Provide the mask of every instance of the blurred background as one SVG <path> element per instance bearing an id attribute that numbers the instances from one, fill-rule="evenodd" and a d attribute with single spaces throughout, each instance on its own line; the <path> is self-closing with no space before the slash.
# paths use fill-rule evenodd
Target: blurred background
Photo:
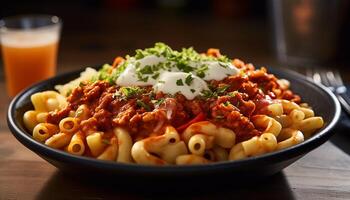
<path id="1" fill-rule="evenodd" d="M 258 66 L 290 68 L 300 71 L 313 67 L 340 69 L 344 80 L 350 83 L 350 0 L 345 0 L 0 0 L 0 18 L 17 15 L 34 14 L 58 15 L 63 21 L 58 53 L 57 73 L 62 73 L 91 66 L 96 66 L 112 62 L 115 57 L 134 53 L 135 49 L 151 47 L 156 41 L 165 42 L 175 49 L 192 46 L 201 53 L 210 48 L 220 48 L 222 53 L 232 58 L 238 58 Z M 0 138 L 0 199 L 54 199 L 68 194 L 72 197 L 95 199 L 111 198 L 116 192 L 121 198 L 136 197 L 143 194 L 133 188 L 124 190 L 125 187 L 115 187 L 115 183 L 96 181 L 83 181 L 79 178 L 65 176 L 19 144 L 9 132 L 6 122 L 8 106 L 11 99 L 6 93 L 6 84 L 4 70 L 4 57 L 0 52 Z M 344 117 L 338 134 L 334 135 L 332 142 L 341 149 L 337 149 L 330 142 L 283 172 L 268 179 L 264 184 L 251 192 L 251 186 L 235 187 L 229 185 L 208 191 L 209 194 L 218 195 L 222 198 L 239 197 L 249 198 L 264 197 L 275 199 L 325 199 L 349 197 L 349 162 L 348 155 L 350 151 L 349 138 L 349 121 Z M 25 67 L 30 69 L 32 73 L 26 73 L 18 69 L 13 75 L 24 74 L 19 80 L 27 80 L 35 71 L 26 60 Z M 194 191 L 206 199 L 211 199 L 205 191 Z M 38 53 L 40 62 L 45 57 Z M 151 198 L 147 190 L 147 197 Z M 181 190 L 180 195 L 185 193 Z M 15 57 L 16 61 L 21 60 Z"/>
<path id="2" fill-rule="evenodd" d="M 73 69 L 96 65 L 112 61 L 114 57 L 118 55 L 133 54 L 135 49 L 148 47 L 159 41 L 165 42 L 175 49 L 183 47 L 193 46 L 199 51 L 204 51 L 209 47 L 220 48 L 222 53 L 254 64 L 258 66 L 274 66 L 305 67 L 313 65 L 322 66 L 335 66 L 343 70 L 347 70 L 350 60 L 350 20 L 349 3 L 345 0 L 262 0 L 258 1 L 248 0 L 77 0 L 73 1 L 45 0 L 28 1 L 10 0 L 3 0 L 0 7 L 0 17 L 24 14 L 47 14 L 56 15 L 62 18 L 63 24 L 58 57 L 58 73 L 69 71 Z"/>

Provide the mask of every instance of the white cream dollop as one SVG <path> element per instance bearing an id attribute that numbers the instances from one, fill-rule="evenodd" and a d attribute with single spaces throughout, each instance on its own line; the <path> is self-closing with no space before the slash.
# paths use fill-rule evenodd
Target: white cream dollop
<path id="1" fill-rule="evenodd" d="M 121 86 L 153 86 L 154 90 L 164 92 L 162 93 L 174 94 L 178 92 L 184 95 L 188 99 L 190 100 L 201 94 L 202 90 L 209 90 L 206 81 L 215 80 L 219 81 L 230 75 L 235 75 L 239 73 L 239 70 L 231 63 L 226 63 L 218 61 L 208 61 L 190 62 L 189 64 L 194 70 L 191 74 L 192 78 L 191 84 L 187 85 L 185 81 L 190 73 L 183 72 L 177 67 L 175 62 L 169 61 L 164 57 L 159 57 L 154 55 L 150 55 L 138 60 L 132 58 L 129 60 L 125 70 L 120 75 L 116 81 L 117 84 Z M 146 67 L 155 66 L 159 64 L 163 64 L 162 67 L 151 73 L 142 73 L 142 81 L 138 75 L 138 72 Z M 206 65 L 203 78 L 196 75 L 196 70 Z M 182 79 L 183 85 L 179 85 L 176 81 Z M 167 66 L 163 65 L 167 62 Z M 158 74 L 157 77 L 153 75 Z"/>
<path id="2" fill-rule="evenodd" d="M 181 72 L 163 72 L 160 77 L 159 80 L 153 87 L 155 91 L 159 91 L 173 95 L 179 92 L 180 93 L 184 95 L 187 99 L 191 100 L 195 98 L 196 96 L 200 95 L 201 91 L 206 90 L 208 90 L 208 87 L 205 81 L 198 77 L 189 73 Z M 189 85 L 188 86 L 185 79 L 189 76 L 193 77 Z"/>
<path id="3" fill-rule="evenodd" d="M 154 85 L 157 81 L 158 80 L 151 77 L 155 74 L 147 74 L 143 76 L 148 77 L 147 81 L 143 81 L 138 78 L 137 75 L 137 68 L 143 68 L 147 66 L 150 66 L 155 65 L 162 62 L 164 62 L 167 60 L 163 57 L 159 57 L 152 55 L 150 55 L 138 60 L 133 59 L 129 61 L 129 63 L 126 68 L 120 75 L 117 80 L 116 83 L 121 86 L 143 86 Z"/>
<path id="4" fill-rule="evenodd" d="M 234 66 L 230 63 L 224 63 L 216 61 L 208 61 L 203 63 L 208 66 L 208 70 L 205 72 L 205 76 L 203 79 L 207 81 L 214 80 L 215 80 L 219 81 L 230 75 L 235 75 L 239 73 L 239 70 Z"/>

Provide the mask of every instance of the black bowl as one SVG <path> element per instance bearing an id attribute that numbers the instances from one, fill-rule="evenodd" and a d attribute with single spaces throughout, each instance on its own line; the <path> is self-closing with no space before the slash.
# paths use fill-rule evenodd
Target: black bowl
<path id="1" fill-rule="evenodd" d="M 233 176 L 242 180 L 248 177 L 262 177 L 271 175 L 278 172 L 328 140 L 332 134 L 331 130 L 335 125 L 339 118 L 341 109 L 339 103 L 333 93 L 322 85 L 317 85 L 308 80 L 303 76 L 294 72 L 282 70 L 272 69 L 269 71 L 273 73 L 278 77 L 288 79 L 291 83 L 292 90 L 301 95 L 303 100 L 311 105 L 317 115 L 322 116 L 325 122 L 325 126 L 310 138 L 302 143 L 283 150 L 241 160 L 222 162 L 204 165 L 188 166 L 172 166 L 158 167 L 102 161 L 96 159 L 72 155 L 60 150 L 51 148 L 34 140 L 31 135 L 24 127 L 22 117 L 25 111 L 33 108 L 30 101 L 30 96 L 36 92 L 53 89 L 55 85 L 65 83 L 79 76 L 80 71 L 63 74 L 39 83 L 27 89 L 13 99 L 9 107 L 7 119 L 9 127 L 15 137 L 24 145 L 50 163 L 63 171 L 77 173 L 86 173 L 97 176 L 114 176 L 125 177 L 125 180 L 146 180 L 151 177 L 153 181 L 168 179 L 182 179 L 190 177 L 193 178 L 197 177 L 199 181 L 204 178 L 213 177 Z"/>

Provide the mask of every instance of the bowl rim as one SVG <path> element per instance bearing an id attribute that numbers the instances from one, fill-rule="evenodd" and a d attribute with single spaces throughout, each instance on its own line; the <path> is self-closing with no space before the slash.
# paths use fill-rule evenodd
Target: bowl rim
<path id="1" fill-rule="evenodd" d="M 149 165 L 121 163 L 117 162 L 99 160 L 95 158 L 73 155 L 61 150 L 51 148 L 35 140 L 27 133 L 19 128 L 19 122 L 15 120 L 16 105 L 23 100 L 24 96 L 26 95 L 36 88 L 46 84 L 52 81 L 58 81 L 67 76 L 77 75 L 85 68 L 61 74 L 54 77 L 35 84 L 25 89 L 12 100 L 8 108 L 7 119 L 7 123 L 13 135 L 25 146 L 38 155 L 53 159 L 59 161 L 74 163 L 83 166 L 88 166 L 98 168 L 125 171 L 139 173 L 139 172 L 146 173 L 167 174 L 174 171 L 182 173 L 199 172 L 208 172 L 208 170 L 216 169 L 224 169 L 252 165 L 250 164 L 271 163 L 271 161 L 281 161 L 293 158 L 294 157 L 301 156 L 316 148 L 328 140 L 333 134 L 331 130 L 335 126 L 339 119 L 341 112 L 340 104 L 335 96 L 329 89 L 322 85 L 313 83 L 304 76 L 288 69 L 278 69 L 269 67 L 268 71 L 278 72 L 290 76 L 295 76 L 296 79 L 300 79 L 316 87 L 327 94 L 334 106 L 334 112 L 329 123 L 321 130 L 303 142 L 285 149 L 280 150 L 253 157 L 246 158 L 241 160 L 217 162 L 200 165 L 191 165 L 179 166 L 175 165 L 157 166 L 149 166 Z"/>

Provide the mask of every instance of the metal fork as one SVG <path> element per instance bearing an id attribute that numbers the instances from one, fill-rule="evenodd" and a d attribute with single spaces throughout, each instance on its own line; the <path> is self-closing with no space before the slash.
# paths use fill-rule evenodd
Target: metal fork
<path id="1" fill-rule="evenodd" d="M 346 93 L 347 89 L 344 85 L 341 77 L 339 71 L 330 70 L 322 69 L 308 69 L 306 72 L 307 77 L 311 79 L 313 81 L 318 84 L 322 84 L 330 89 L 337 97 L 342 106 L 344 111 L 350 116 L 350 98 Z"/>

